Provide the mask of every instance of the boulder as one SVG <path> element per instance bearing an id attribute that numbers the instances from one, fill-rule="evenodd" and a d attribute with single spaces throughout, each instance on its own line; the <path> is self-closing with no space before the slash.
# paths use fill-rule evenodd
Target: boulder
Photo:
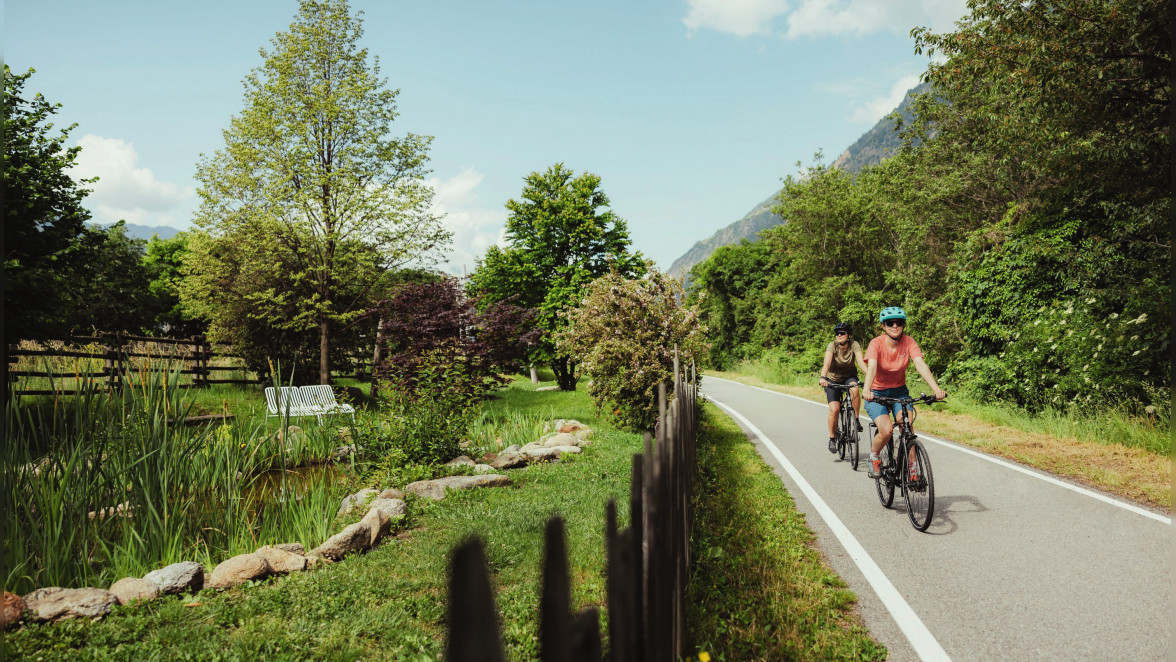
<path id="1" fill-rule="evenodd" d="M 272 570 L 269 564 L 263 556 L 256 554 L 242 554 L 233 557 L 221 563 L 214 568 L 208 580 L 208 587 L 215 589 L 226 589 L 241 585 L 248 581 L 265 578 L 271 574 Z"/>
<path id="2" fill-rule="evenodd" d="M 528 459 L 524 454 L 516 452 L 514 453 L 507 453 L 505 452 L 496 456 L 489 464 L 490 467 L 497 470 L 523 467 L 527 465 Z"/>
<path id="3" fill-rule="evenodd" d="M 444 499 L 446 489 L 460 490 L 481 487 L 489 487 L 510 485 L 511 481 L 509 477 L 502 475 L 490 474 L 488 475 L 466 476 L 453 476 L 425 481 L 417 481 L 406 486 L 406 491 L 417 494 L 420 496 L 438 501 Z"/>
<path id="4" fill-rule="evenodd" d="M 532 451 L 541 450 L 545 448 L 544 444 L 537 442 L 532 442 L 525 445 L 521 448 L 519 452 L 526 454 Z"/>
<path id="5" fill-rule="evenodd" d="M 548 448 L 551 450 L 556 450 L 562 453 L 580 454 L 583 450 L 578 446 L 553 446 Z"/>
<path id="6" fill-rule="evenodd" d="M 283 544 L 273 545 L 274 548 L 300 555 L 305 555 L 305 547 L 300 543 L 287 543 Z"/>
<path id="7" fill-rule="evenodd" d="M 344 498 L 336 514 L 336 518 L 342 518 L 366 507 L 368 501 L 376 497 L 379 492 L 373 488 L 367 488 Z"/>
<path id="8" fill-rule="evenodd" d="M 389 488 L 382 491 L 378 496 L 379 499 L 397 499 L 402 500 L 406 497 L 403 491 L 395 488 Z"/>
<path id="9" fill-rule="evenodd" d="M 520 447 L 516 444 L 512 444 L 512 445 L 502 450 L 502 453 L 516 453 L 520 451 Z"/>
<path id="10" fill-rule="evenodd" d="M 565 420 L 563 424 L 555 427 L 556 431 L 560 433 L 574 433 L 583 429 L 587 429 L 587 427 L 578 421 L 574 420 Z"/>
<path id="11" fill-rule="evenodd" d="M 551 386 L 536 387 L 535 391 L 557 391 L 561 388 L 557 385 L 553 385 Z"/>
<path id="12" fill-rule="evenodd" d="M 162 569 L 150 572 L 143 578 L 157 585 L 163 594 L 179 594 L 187 591 L 196 592 L 204 588 L 205 576 L 203 567 L 197 562 L 187 561 L 170 565 Z"/>
<path id="13" fill-rule="evenodd" d="M 5 591 L 0 599 L 0 631 L 3 631 L 20 620 L 23 616 L 26 606 L 25 601 L 19 596 L 10 592 Z"/>
<path id="14" fill-rule="evenodd" d="M 579 446 L 579 440 L 574 434 L 561 432 L 555 434 L 542 443 L 546 447 L 565 446 Z"/>
<path id="15" fill-rule="evenodd" d="M 117 600 L 120 605 L 126 605 L 135 601 L 148 601 L 156 599 L 161 593 L 159 586 L 148 580 L 135 577 L 125 577 L 112 584 L 108 590 Z"/>
<path id="16" fill-rule="evenodd" d="M 389 498 L 378 498 L 369 503 L 369 507 L 373 509 L 378 509 L 391 520 L 397 520 L 403 517 L 407 514 L 407 505 L 403 499 Z"/>
<path id="17" fill-rule="evenodd" d="M 276 574 L 284 574 L 292 572 L 300 572 L 306 570 L 308 562 L 305 556 L 301 554 L 279 548 L 279 547 L 264 546 L 255 550 L 254 555 L 261 557 L 268 563 L 271 571 Z M 297 546 L 301 549 L 301 545 Z"/>
<path id="18" fill-rule="evenodd" d="M 524 447 L 524 451 L 530 460 L 558 460 L 562 452 L 554 448 L 540 447 L 536 447 L 528 450 Z"/>
<path id="19" fill-rule="evenodd" d="M 75 618 L 101 618 L 109 614 L 113 607 L 119 604 L 118 599 L 108 591 L 95 588 L 72 588 L 48 587 L 34 591 L 23 598 L 28 610 L 32 612 L 35 618 L 42 621 L 58 621 Z"/>
<path id="20" fill-rule="evenodd" d="M 346 460 L 356 452 L 355 446 L 352 444 L 342 446 L 338 447 L 332 452 L 331 457 L 332 460 L 337 462 Z"/>
<path id="21" fill-rule="evenodd" d="M 479 463 L 475 465 L 474 470 L 474 475 L 481 475 L 494 473 L 496 470 L 494 467 L 488 464 Z"/>
<path id="22" fill-rule="evenodd" d="M 370 508 L 360 523 L 368 526 L 370 533 L 369 547 L 375 546 L 390 530 L 390 519 L 387 514 L 378 508 Z"/>
<path id="23" fill-rule="evenodd" d="M 371 544 L 372 531 L 369 524 L 361 522 L 347 526 L 341 532 L 330 538 L 310 553 L 317 552 L 327 559 L 334 561 L 344 558 L 350 554 L 368 549 Z"/>
<path id="24" fill-rule="evenodd" d="M 306 553 L 307 565 L 308 570 L 316 567 L 320 564 L 324 564 L 324 565 L 333 563 L 333 561 L 322 554 L 322 552 L 316 549 Z"/>
<path id="25" fill-rule="evenodd" d="M 453 467 L 468 466 L 473 467 L 476 463 L 471 458 L 466 455 L 462 455 L 446 463 L 444 466 L 449 467 Z"/>

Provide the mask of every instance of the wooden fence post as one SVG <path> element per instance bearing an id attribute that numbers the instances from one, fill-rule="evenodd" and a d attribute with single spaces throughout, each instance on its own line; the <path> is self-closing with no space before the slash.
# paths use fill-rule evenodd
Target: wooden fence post
<path id="1" fill-rule="evenodd" d="M 104 368 L 107 374 L 107 386 L 109 390 L 114 391 L 121 390 L 122 372 L 122 366 L 121 351 L 122 341 L 118 334 L 114 333 L 103 334 L 103 341 L 106 346 L 105 355 L 105 364 Z"/>

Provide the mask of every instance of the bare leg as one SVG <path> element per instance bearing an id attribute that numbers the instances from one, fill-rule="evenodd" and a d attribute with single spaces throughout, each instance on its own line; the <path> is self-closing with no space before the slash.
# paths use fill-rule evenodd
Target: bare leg
<path id="1" fill-rule="evenodd" d="M 828 402 L 829 408 L 828 421 L 829 437 L 831 438 L 835 437 L 835 431 L 836 421 L 840 411 L 840 402 L 838 401 Z"/>

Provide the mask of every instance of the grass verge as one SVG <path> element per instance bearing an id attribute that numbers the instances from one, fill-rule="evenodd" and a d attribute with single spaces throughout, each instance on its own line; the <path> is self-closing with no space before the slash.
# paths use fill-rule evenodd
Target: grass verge
<path id="1" fill-rule="evenodd" d="M 4 636 L 0 658 L 132 660 L 150 659 L 283 660 L 437 660 L 442 654 L 449 549 L 472 534 L 485 540 L 509 660 L 528 660 L 537 658 L 537 620 L 543 526 L 548 516 L 557 512 L 565 517 L 575 609 L 604 604 L 604 505 L 609 498 L 617 498 L 622 526 L 626 525 L 631 456 L 641 448 L 640 436 L 612 430 L 596 418 L 585 392 L 535 392 L 529 381 L 521 380 L 485 405 L 491 412 L 513 411 L 578 419 L 596 429 L 591 447 L 566 462 L 538 465 L 510 472 L 514 486 L 452 494 L 440 504 L 416 499 L 411 505 L 413 527 L 368 553 L 313 572 L 297 574 L 222 593 L 207 591 L 181 601 L 173 598 L 121 608 L 104 621 L 25 626 Z"/>
<path id="2" fill-rule="evenodd" d="M 1172 464 L 1168 455 L 1170 446 L 1169 432 L 1159 425 L 1114 413 L 1087 412 L 1085 419 L 1076 415 L 1052 412 L 1035 416 L 1020 410 L 977 402 L 962 394 L 952 394 L 945 403 L 920 407 L 916 428 L 1000 456 L 1014 460 L 1147 505 L 1170 511 L 1172 495 Z M 706 371 L 710 375 L 786 393 L 822 403 L 826 401 L 823 392 L 811 379 L 786 379 L 782 385 L 755 368 L 744 371 Z M 930 390 L 918 380 L 909 385 L 913 395 Z"/>
<path id="3" fill-rule="evenodd" d="M 814 537 L 784 486 L 735 423 L 708 403 L 700 420 L 699 461 L 688 626 L 695 652 L 707 651 L 714 660 L 884 660 L 887 649 L 872 639 L 854 616 L 855 597 L 840 578 L 823 564 L 818 552 L 810 546 Z"/>

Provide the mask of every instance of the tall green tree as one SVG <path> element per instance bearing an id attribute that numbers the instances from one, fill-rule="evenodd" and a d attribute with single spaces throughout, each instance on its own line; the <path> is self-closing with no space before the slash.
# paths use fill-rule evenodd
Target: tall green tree
<path id="1" fill-rule="evenodd" d="M 31 96 L 24 88 L 34 70 L 15 75 L 6 64 L 4 70 L 5 99 L 3 106 L 4 267 L 5 333 L 9 339 L 45 337 L 67 333 L 71 324 L 69 291 L 77 269 L 86 262 L 86 222 L 91 216 L 81 203 L 89 191 L 85 186 L 94 180 L 75 181 L 69 173 L 81 148 L 64 146 L 75 124 L 56 130 L 51 117 L 62 106 L 48 102 L 39 92 Z"/>
<path id="2" fill-rule="evenodd" d="M 321 384 L 329 381 L 333 337 L 359 323 L 390 270 L 409 263 L 428 263 L 451 236 L 430 211 L 432 190 L 424 181 L 430 137 L 409 134 L 399 139 L 391 135 L 398 91 L 387 88 L 377 59 L 359 45 L 363 33 L 362 12 L 353 13 L 345 0 L 301 0 L 298 13 L 288 31 L 276 34 L 270 50 L 261 49 L 264 63 L 245 78 L 245 108 L 223 133 L 226 147 L 197 165 L 201 206 L 195 223 L 205 236 L 193 242 L 181 295 L 186 306 L 207 316 L 213 336 L 241 339 L 258 326 L 295 333 L 315 329 L 318 337 L 318 377 Z M 249 273 L 251 279 L 234 282 L 231 288 L 216 291 L 232 273 Z M 210 295 L 229 307 L 208 306 Z"/>
<path id="3" fill-rule="evenodd" d="M 487 303 L 511 300 L 517 305 L 538 310 L 537 324 L 544 332 L 532 359 L 550 364 L 562 390 L 575 390 L 575 361 L 556 347 L 555 336 L 567 323 L 564 314 L 579 304 L 589 283 L 613 270 L 622 278 L 632 278 L 645 273 L 645 263 L 640 253 L 629 253 L 630 240 L 626 221 L 610 210 L 608 196 L 600 189 L 601 177 L 588 173 L 577 176 L 560 162 L 541 172 L 533 172 L 524 178 L 524 187 L 520 198 L 507 201 L 506 248 L 491 247 L 471 275 L 470 289 Z"/>

